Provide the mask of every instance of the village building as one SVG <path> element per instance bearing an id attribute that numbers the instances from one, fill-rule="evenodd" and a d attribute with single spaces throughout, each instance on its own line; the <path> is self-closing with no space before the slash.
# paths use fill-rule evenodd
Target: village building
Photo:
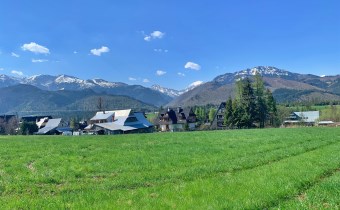
<path id="1" fill-rule="evenodd" d="M 65 133 L 69 133 L 72 132 L 72 129 L 66 126 L 68 125 L 64 122 L 63 122 L 61 118 L 51 119 L 45 118 L 41 118 L 41 120 L 37 123 L 39 130 L 34 134 L 41 135 L 61 135 Z M 38 124 L 39 122 L 39 126 Z"/>
<path id="2" fill-rule="evenodd" d="M 319 111 L 306 111 L 304 112 L 292 112 L 286 119 L 283 123 L 283 125 L 287 127 L 288 126 L 300 125 L 309 126 L 314 126 L 316 125 L 318 120 L 319 120 L 320 115 Z"/>
<path id="3" fill-rule="evenodd" d="M 159 111 L 158 116 L 155 123 L 160 131 L 171 131 L 194 130 L 196 126 L 196 122 L 197 122 L 196 116 L 192 108 L 183 108 L 179 107 L 177 108 L 170 108 L 164 109 Z"/>
<path id="4" fill-rule="evenodd" d="M 153 131 L 153 124 L 150 123 L 142 112 L 133 112 L 130 108 L 125 110 L 101 111 L 96 113 L 96 115 L 90 119 L 89 125 L 84 129 L 86 133 L 97 134 L 108 134 L 106 135 L 115 134 L 139 133 L 145 133 Z"/>
<path id="5" fill-rule="evenodd" d="M 214 130 L 217 129 L 224 129 L 227 127 L 224 124 L 224 117 L 226 109 L 226 103 L 224 102 L 222 102 L 216 111 L 215 115 L 211 123 L 211 124 L 210 128 Z"/>

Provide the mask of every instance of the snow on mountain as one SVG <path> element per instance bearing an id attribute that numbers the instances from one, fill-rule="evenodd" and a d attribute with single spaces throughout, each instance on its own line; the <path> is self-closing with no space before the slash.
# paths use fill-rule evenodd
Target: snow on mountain
<path id="1" fill-rule="evenodd" d="M 195 88 L 205 83 L 202 81 L 196 81 L 192 83 L 183 91 L 186 92 Z"/>
<path id="2" fill-rule="evenodd" d="M 159 85 L 152 85 L 151 88 L 152 89 L 156 91 L 160 92 L 169 96 L 173 98 L 178 96 L 182 93 L 180 91 L 168 88 L 162 87 Z"/>
<path id="3" fill-rule="evenodd" d="M 217 76 L 213 81 L 218 83 L 229 84 L 230 84 L 240 79 L 242 79 L 246 77 L 255 75 L 257 73 L 265 77 L 277 77 L 296 80 L 299 74 L 289 72 L 289 71 L 284 70 L 269 66 L 257 66 L 257 67 L 245 69 L 237 72 L 232 73 L 228 73 L 221 75 Z"/>
<path id="4" fill-rule="evenodd" d="M 20 78 L 13 77 L 2 74 L 0 76 L 0 87 L 8 87 L 13 85 L 20 84 L 22 81 L 22 79 Z"/>
<path id="5" fill-rule="evenodd" d="M 203 81 L 196 81 L 192 83 L 188 86 L 188 87 L 182 90 L 176 90 L 169 88 L 162 87 L 159 85 L 153 85 L 151 88 L 154 90 L 158 91 L 171 97 L 174 98 L 179 96 L 186 92 L 187 92 L 204 83 Z"/>
<path id="6" fill-rule="evenodd" d="M 100 87 L 111 88 L 122 86 L 128 85 L 127 84 L 119 82 L 110 82 L 102 79 L 96 78 L 95 79 L 89 80 L 88 81 L 100 86 Z"/>

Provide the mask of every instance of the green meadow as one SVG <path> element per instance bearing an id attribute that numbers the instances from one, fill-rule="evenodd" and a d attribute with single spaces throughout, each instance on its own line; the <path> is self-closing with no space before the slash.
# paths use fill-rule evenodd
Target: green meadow
<path id="1" fill-rule="evenodd" d="M 162 133 L 103 136 L 0 136 L 0 209 L 340 209 L 340 128 L 288 128 L 286 129 L 269 129 Z"/>

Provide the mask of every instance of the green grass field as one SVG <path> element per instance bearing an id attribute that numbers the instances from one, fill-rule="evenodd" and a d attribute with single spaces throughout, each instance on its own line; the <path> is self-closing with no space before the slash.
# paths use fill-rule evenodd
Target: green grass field
<path id="1" fill-rule="evenodd" d="M 271 129 L 170 133 L 158 133 L 137 135 L 91 136 L 66 137 L 58 136 L 0 136 L 0 209 L 328 209 L 340 209 L 340 128 L 295 128 L 293 129 Z"/>

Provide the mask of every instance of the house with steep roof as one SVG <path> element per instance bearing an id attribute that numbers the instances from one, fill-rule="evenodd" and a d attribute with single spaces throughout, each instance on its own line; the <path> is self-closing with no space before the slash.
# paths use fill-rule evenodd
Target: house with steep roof
<path id="1" fill-rule="evenodd" d="M 115 134 L 138 133 L 144 133 L 153 131 L 153 125 L 146 118 L 144 114 L 140 112 L 133 112 L 130 108 L 125 110 L 101 111 L 96 113 L 96 115 L 90 119 L 90 123 L 84 130 L 88 132 L 93 132 L 97 134 Z"/>
<path id="2" fill-rule="evenodd" d="M 210 128 L 213 129 L 225 129 L 226 127 L 226 125 L 224 125 L 224 117 L 226 109 L 226 102 L 222 102 L 216 111 L 215 115 L 211 123 Z"/>
<path id="3" fill-rule="evenodd" d="M 183 108 L 179 107 L 175 108 L 170 108 L 164 109 L 159 111 L 158 117 L 155 122 L 160 131 L 178 131 L 187 129 L 192 130 L 194 130 L 196 126 L 197 118 L 196 120 L 196 115 L 193 110 L 192 108 Z"/>
<path id="4" fill-rule="evenodd" d="M 319 111 L 307 111 L 303 112 L 292 112 L 286 119 L 283 124 L 284 126 L 301 125 L 312 126 L 316 125 L 316 124 L 319 119 L 320 115 Z"/>

